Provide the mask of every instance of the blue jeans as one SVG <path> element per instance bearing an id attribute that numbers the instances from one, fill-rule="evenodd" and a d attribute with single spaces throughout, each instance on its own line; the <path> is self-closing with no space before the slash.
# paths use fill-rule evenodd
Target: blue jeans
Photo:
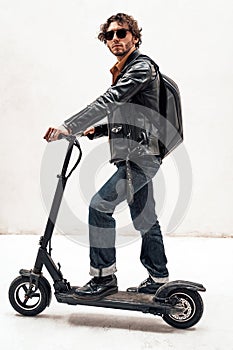
<path id="1" fill-rule="evenodd" d="M 153 190 L 152 179 L 159 169 L 161 161 L 159 157 L 149 155 L 137 160 L 136 162 L 130 162 L 130 167 L 132 176 L 133 194 L 133 200 L 129 205 L 130 212 L 134 227 L 141 233 L 142 241 L 140 259 L 142 263 L 150 275 L 159 279 L 168 277 L 168 271 L 166 267 L 167 261 L 164 249 L 163 240 L 160 227 L 155 210 L 155 202 L 153 196 Z M 89 228 L 90 250 L 90 274 L 94 276 L 104 276 L 112 274 L 116 271 L 115 226 L 116 228 L 115 220 L 112 216 L 117 205 L 126 199 L 127 195 L 127 189 L 126 162 L 123 161 L 118 163 L 116 172 L 92 198 L 89 209 Z"/>

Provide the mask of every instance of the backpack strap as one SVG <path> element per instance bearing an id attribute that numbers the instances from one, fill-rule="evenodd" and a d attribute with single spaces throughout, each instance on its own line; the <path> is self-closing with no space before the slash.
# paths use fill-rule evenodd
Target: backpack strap
<path id="1" fill-rule="evenodd" d="M 139 54 L 138 57 L 141 57 L 146 59 L 152 63 L 158 73 L 159 77 L 160 84 L 159 109 L 160 114 L 164 116 L 166 119 L 167 101 L 167 94 L 165 84 L 163 78 L 163 76 L 159 69 L 159 66 L 148 56 L 143 54 Z"/>
<path id="2" fill-rule="evenodd" d="M 167 103 L 167 93 L 165 85 L 163 78 L 163 77 L 160 71 L 158 71 L 160 82 L 160 89 L 159 104 L 159 108 L 160 114 L 164 116 L 166 119 Z"/>

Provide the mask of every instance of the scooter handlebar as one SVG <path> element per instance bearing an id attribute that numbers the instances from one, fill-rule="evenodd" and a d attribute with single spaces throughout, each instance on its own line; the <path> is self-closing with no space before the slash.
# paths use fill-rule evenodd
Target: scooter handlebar
<path id="1" fill-rule="evenodd" d="M 58 139 L 58 140 L 63 139 L 65 139 L 72 142 L 72 141 L 74 142 L 78 138 L 85 135 L 84 134 L 82 131 L 80 134 L 76 135 L 69 135 L 61 133 L 59 134 Z M 55 130 L 57 129 L 53 128 L 50 127 L 47 131 L 44 137 L 44 139 L 48 142 L 50 141 L 50 137 L 54 131 Z"/>
<path id="2" fill-rule="evenodd" d="M 63 139 L 67 140 L 69 143 L 66 154 L 62 170 L 62 177 L 68 179 L 73 172 L 76 168 L 80 161 L 82 156 L 82 152 L 80 144 L 78 140 L 78 138 L 79 138 L 85 134 L 82 131 L 80 134 L 76 135 L 69 135 L 61 133 L 58 136 L 58 140 Z M 73 147 L 73 146 L 77 147 L 79 151 L 79 153 L 78 158 L 68 175 L 66 175 L 66 173 L 70 159 Z M 51 128 L 49 128 L 44 137 L 44 139 L 48 142 L 49 142 L 51 134 L 57 129 Z"/>
<path id="3" fill-rule="evenodd" d="M 77 140 L 77 136 L 75 135 L 68 135 L 61 133 L 60 133 L 58 137 L 58 140 L 65 139 L 70 142 L 70 141 L 74 141 Z M 82 136 L 81 134 L 80 136 Z"/>

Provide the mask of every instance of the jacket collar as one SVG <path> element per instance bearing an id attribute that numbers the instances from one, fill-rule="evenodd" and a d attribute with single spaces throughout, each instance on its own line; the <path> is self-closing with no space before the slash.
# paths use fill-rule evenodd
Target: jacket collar
<path id="1" fill-rule="evenodd" d="M 124 66 L 122 70 L 118 76 L 116 80 L 113 85 L 115 85 L 118 80 L 125 72 L 130 64 L 134 62 L 137 58 L 137 57 L 141 55 L 139 50 L 137 49 L 133 51 L 129 56 L 126 61 Z"/>
<path id="2" fill-rule="evenodd" d="M 128 65 L 134 61 L 140 54 L 139 50 L 137 48 L 136 51 L 135 49 L 129 57 L 128 57 L 126 61 L 123 70 L 122 68 L 122 72 L 123 72 L 127 69 Z"/>

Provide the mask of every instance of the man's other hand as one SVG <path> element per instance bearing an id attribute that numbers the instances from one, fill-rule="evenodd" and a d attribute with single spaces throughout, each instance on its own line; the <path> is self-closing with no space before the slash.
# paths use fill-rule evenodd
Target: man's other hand
<path id="1" fill-rule="evenodd" d="M 89 134 L 94 134 L 95 130 L 95 127 L 93 126 L 89 127 L 83 132 L 84 137 L 85 136 L 87 136 Z"/>

